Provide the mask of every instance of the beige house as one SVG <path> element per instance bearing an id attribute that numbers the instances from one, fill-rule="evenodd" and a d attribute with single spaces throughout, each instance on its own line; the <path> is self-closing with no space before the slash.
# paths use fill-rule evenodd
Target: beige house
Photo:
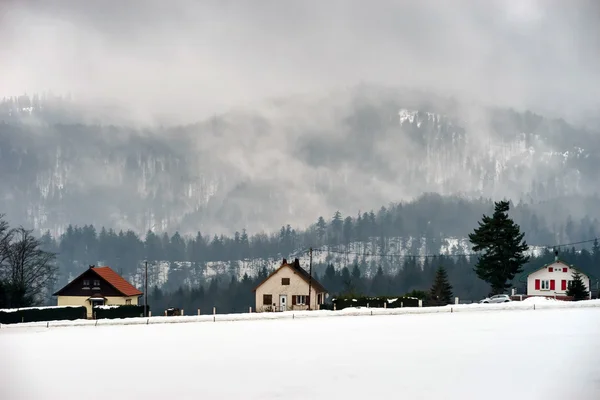
<path id="1" fill-rule="evenodd" d="M 270 275 L 254 289 L 256 302 L 255 307 L 256 312 L 275 311 L 307 310 L 310 303 L 310 309 L 315 310 L 319 309 L 319 305 L 323 304 L 325 300 L 326 290 L 316 279 L 310 277 L 309 273 L 301 267 L 298 258 L 290 265 L 285 258 L 283 260 L 282 265 Z"/>
<path id="2" fill-rule="evenodd" d="M 87 318 L 93 318 L 93 307 L 101 305 L 138 305 L 138 299 L 143 293 L 137 289 L 108 266 L 100 267 L 90 266 L 89 268 L 53 295 L 57 297 L 57 306 L 85 306 L 87 310 Z"/>

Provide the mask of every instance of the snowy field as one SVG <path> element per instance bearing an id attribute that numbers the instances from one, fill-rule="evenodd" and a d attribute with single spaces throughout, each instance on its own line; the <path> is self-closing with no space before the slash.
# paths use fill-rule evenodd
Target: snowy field
<path id="1" fill-rule="evenodd" d="M 218 323 L 186 323 L 57 327 L 33 326 L 16 329 L 0 329 L 0 373 L 3 378 L 0 393 L 0 399 L 264 399 L 487 399 L 559 399 L 598 400 L 600 384 L 600 307 L 529 309 L 482 312 L 444 312 L 419 314 L 346 316 L 339 317 L 225 321 Z"/>

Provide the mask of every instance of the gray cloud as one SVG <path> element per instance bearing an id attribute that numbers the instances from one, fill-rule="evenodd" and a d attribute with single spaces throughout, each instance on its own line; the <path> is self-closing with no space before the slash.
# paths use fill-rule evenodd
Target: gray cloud
<path id="1" fill-rule="evenodd" d="M 175 121 L 194 121 L 234 106 L 252 103 L 274 96 L 325 90 L 331 87 L 350 85 L 360 81 L 431 88 L 439 92 L 467 96 L 483 102 L 518 107 L 530 107 L 571 117 L 600 107 L 599 18 L 599 8 L 592 0 L 570 1 L 503 0 L 491 1 L 462 0 L 452 1 L 314 1 L 292 2 L 270 1 L 179 1 L 170 3 L 155 1 L 103 2 L 53 1 L 5 2 L 1 13 L 0 96 L 46 90 L 71 93 L 88 101 L 118 102 L 140 118 L 158 116 Z"/>

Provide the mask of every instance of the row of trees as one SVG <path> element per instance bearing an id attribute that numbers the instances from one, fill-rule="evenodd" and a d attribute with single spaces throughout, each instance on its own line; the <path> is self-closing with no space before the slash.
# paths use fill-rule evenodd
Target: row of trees
<path id="1" fill-rule="evenodd" d="M 22 227 L 10 228 L 8 222 L 4 220 L 4 215 L 0 213 L 0 308 L 27 307 L 41 302 L 52 288 L 58 268 L 54 262 L 55 254 L 42 249 L 40 241 L 28 230 Z"/>
<path id="2" fill-rule="evenodd" d="M 493 203 L 486 200 L 467 200 L 430 194 L 411 202 L 395 204 L 374 211 L 359 213 L 355 217 L 344 216 L 338 211 L 329 219 L 320 216 L 315 224 L 304 230 L 295 229 L 288 225 L 271 234 L 262 233 L 250 234 L 243 230 L 230 235 L 209 235 L 198 232 L 192 237 L 184 236 L 178 232 L 157 234 L 149 230 L 142 238 L 132 231 L 118 231 L 102 228 L 98 231 L 93 225 L 69 226 L 59 238 L 54 238 L 48 231 L 41 239 L 46 250 L 59 253 L 58 260 L 64 277 L 75 273 L 90 263 L 105 263 L 126 274 L 133 274 L 142 260 L 192 263 L 223 262 L 251 259 L 279 258 L 309 247 L 324 247 L 346 252 L 356 251 L 356 244 L 367 245 L 378 255 L 386 256 L 401 251 L 416 255 L 424 250 L 429 254 L 439 254 L 448 243 L 448 238 L 466 238 L 481 215 L 493 207 Z M 578 221 L 568 217 L 561 225 L 549 226 L 539 212 L 526 204 L 511 205 L 511 213 L 525 234 L 524 239 L 537 245 L 574 242 L 596 237 L 598 222 L 585 217 Z M 400 239 L 400 250 L 395 244 Z M 176 287 L 180 282 L 172 282 Z"/>

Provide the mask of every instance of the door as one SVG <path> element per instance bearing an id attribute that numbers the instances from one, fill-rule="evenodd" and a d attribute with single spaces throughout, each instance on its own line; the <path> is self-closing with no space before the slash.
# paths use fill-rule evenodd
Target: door
<path id="1" fill-rule="evenodd" d="M 281 296 L 280 294 L 280 310 L 282 311 L 286 311 L 287 309 L 287 295 L 282 294 Z"/>

